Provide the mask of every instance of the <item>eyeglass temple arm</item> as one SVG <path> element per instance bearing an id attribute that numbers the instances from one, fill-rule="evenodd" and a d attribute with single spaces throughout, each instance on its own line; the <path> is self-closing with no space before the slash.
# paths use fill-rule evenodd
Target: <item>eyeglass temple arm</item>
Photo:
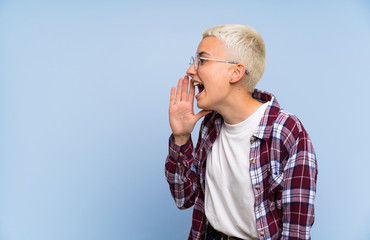
<path id="1" fill-rule="evenodd" d="M 222 60 L 207 58 L 201 58 L 207 60 L 211 60 L 216 61 L 229 63 L 233 64 L 237 64 L 240 62 L 230 61 Z M 245 72 L 248 76 L 250 73 L 246 68 Z"/>

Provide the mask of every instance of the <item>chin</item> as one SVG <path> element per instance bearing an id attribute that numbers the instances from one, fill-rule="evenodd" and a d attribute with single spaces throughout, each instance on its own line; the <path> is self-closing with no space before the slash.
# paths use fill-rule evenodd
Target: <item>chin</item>
<path id="1" fill-rule="evenodd" d="M 214 110 L 210 107 L 203 104 L 201 104 L 198 102 L 197 101 L 197 106 L 199 109 L 206 110 L 212 110 L 210 111 Z"/>

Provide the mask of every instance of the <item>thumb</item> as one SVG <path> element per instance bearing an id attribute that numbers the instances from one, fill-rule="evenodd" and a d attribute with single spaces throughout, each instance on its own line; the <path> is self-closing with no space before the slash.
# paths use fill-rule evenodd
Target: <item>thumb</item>
<path id="1" fill-rule="evenodd" d="M 195 115 L 196 121 L 197 121 L 206 115 L 212 112 L 211 110 L 203 110 L 201 111 Z"/>

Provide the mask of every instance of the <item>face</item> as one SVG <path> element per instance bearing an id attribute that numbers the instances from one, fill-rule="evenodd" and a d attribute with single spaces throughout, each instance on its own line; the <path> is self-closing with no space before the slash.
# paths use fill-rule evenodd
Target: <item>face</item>
<path id="1" fill-rule="evenodd" d="M 197 105 L 199 109 L 216 110 L 224 105 L 228 95 L 230 93 L 229 86 L 230 86 L 229 81 L 231 75 L 232 69 L 231 70 L 232 65 L 227 63 L 212 61 L 204 61 L 200 60 L 198 70 L 196 70 L 194 64 L 191 65 L 187 71 L 187 75 L 191 77 L 194 84 L 198 86 L 199 93 L 196 95 Z M 210 58 L 215 59 L 228 60 L 226 54 L 226 49 L 222 41 L 214 37 L 205 37 L 200 43 L 197 50 L 198 57 Z"/>

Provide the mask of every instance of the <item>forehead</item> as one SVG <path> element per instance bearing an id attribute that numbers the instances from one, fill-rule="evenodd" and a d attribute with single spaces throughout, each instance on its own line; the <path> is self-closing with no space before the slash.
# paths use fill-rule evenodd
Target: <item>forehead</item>
<path id="1" fill-rule="evenodd" d="M 226 50 L 224 42 L 220 40 L 215 37 L 210 36 L 203 39 L 200 43 L 198 47 L 197 54 L 213 56 L 217 56 L 221 57 L 225 56 L 225 50 Z"/>

